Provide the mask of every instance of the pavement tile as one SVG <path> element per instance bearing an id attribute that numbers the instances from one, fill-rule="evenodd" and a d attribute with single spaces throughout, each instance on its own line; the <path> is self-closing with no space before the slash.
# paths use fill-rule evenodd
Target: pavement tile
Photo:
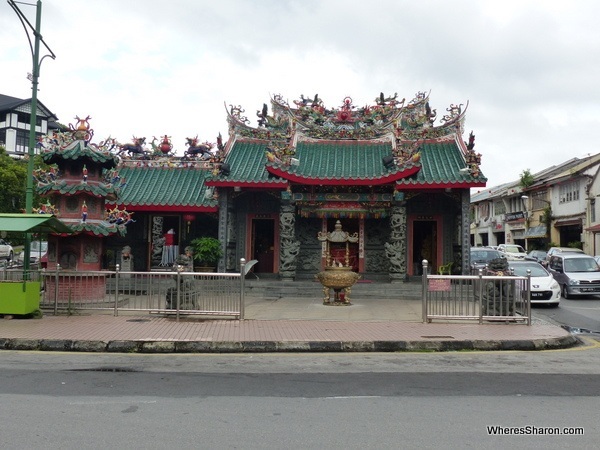
<path id="1" fill-rule="evenodd" d="M 55 316 L 47 314 L 42 319 L 26 319 L 0 320 L 0 349 L 57 351 L 62 350 L 99 352 L 216 352 L 331 351 L 411 351 L 426 350 L 447 351 L 471 349 L 480 350 L 495 350 L 506 349 L 535 350 L 573 346 L 578 340 L 562 328 L 537 320 L 532 325 L 493 323 L 421 323 L 421 301 L 393 299 L 369 300 L 354 299 L 351 306 L 325 306 L 319 301 L 309 298 L 262 299 L 253 297 L 246 304 L 245 320 L 207 318 L 196 316 L 181 316 L 178 322 L 175 317 L 143 313 L 130 313 L 113 316 L 110 312 Z"/>

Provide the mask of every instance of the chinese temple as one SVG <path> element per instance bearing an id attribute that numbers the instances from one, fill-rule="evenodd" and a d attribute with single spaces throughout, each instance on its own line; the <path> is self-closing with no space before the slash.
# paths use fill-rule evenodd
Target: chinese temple
<path id="1" fill-rule="evenodd" d="M 124 210 L 106 211 L 105 204 L 106 200 L 116 200 L 122 185 L 120 176 L 116 170 L 118 159 L 111 151 L 111 146 L 104 142 L 99 146 L 91 143 L 93 132 L 89 125 L 89 116 L 85 119 L 79 119 L 76 126 L 70 126 L 70 131 L 48 135 L 40 144 L 40 155 L 50 169 L 39 169 L 34 172 L 38 193 L 47 200 L 34 212 L 57 215 L 71 231 L 70 233 L 52 233 L 48 239 L 47 269 L 55 269 L 58 265 L 65 270 L 88 271 L 97 271 L 102 269 L 102 256 L 104 252 L 105 238 L 117 234 L 126 234 L 126 226 L 131 220 L 130 214 Z M 61 289 L 71 289 L 70 296 L 74 299 L 83 298 L 94 290 L 104 294 L 104 279 L 99 279 L 83 290 L 78 285 L 69 286 L 68 280 L 61 282 Z"/>
<path id="2" fill-rule="evenodd" d="M 135 270 L 158 270 L 173 264 L 176 257 L 196 237 L 208 235 L 220 239 L 225 255 L 219 263 L 218 271 L 238 271 L 240 258 L 256 261 L 254 272 L 280 279 L 313 279 L 327 263 L 327 258 L 343 260 L 365 279 L 404 281 L 421 272 L 421 260 L 427 259 L 433 269 L 451 264 L 453 273 L 464 273 L 468 270 L 470 188 L 485 186 L 486 180 L 479 168 L 481 155 L 474 152 L 475 140 L 473 133 L 464 141 L 465 106 L 452 104 L 438 121 L 435 109 L 430 108 L 429 94 L 419 92 L 411 101 L 381 94 L 370 104 L 358 107 L 350 96 L 342 99 L 337 107 L 328 107 L 318 95 L 289 102 L 276 94 L 256 112 L 256 125 L 252 125 L 240 106 L 230 106 L 227 110 L 229 137 L 224 143 L 219 135 L 216 143 L 200 142 L 197 137 L 189 139 L 184 157 L 174 157 L 168 135 L 151 141 L 151 149 L 145 149 L 145 138 L 134 138 L 131 144 L 117 146 L 119 158 L 118 175 L 127 182 L 119 196 L 106 199 L 113 211 L 126 210 L 136 218 L 128 223 L 126 236 L 115 235 L 106 242 L 103 268 L 111 268 L 118 262 L 120 249 L 127 245 L 135 255 Z M 338 225 L 355 238 L 338 256 L 335 248 L 329 252 L 318 236 L 335 230 Z"/>

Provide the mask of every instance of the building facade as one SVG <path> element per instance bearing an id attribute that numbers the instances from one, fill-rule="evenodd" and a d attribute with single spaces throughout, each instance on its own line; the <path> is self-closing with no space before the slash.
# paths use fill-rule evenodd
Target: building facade
<path id="1" fill-rule="evenodd" d="M 285 280 L 312 278 L 321 271 L 328 260 L 349 265 L 366 279 L 402 281 L 421 274 L 423 260 L 427 259 L 434 273 L 439 266 L 452 264 L 453 273 L 467 273 L 469 265 L 470 226 L 470 189 L 485 186 L 486 180 L 480 170 L 481 155 L 475 152 L 475 137 L 472 132 L 464 141 L 465 107 L 451 104 L 439 121 L 426 93 L 418 93 L 411 101 L 399 100 L 396 95 L 387 97 L 382 93 L 369 105 L 358 108 L 348 96 L 336 107 L 327 107 L 320 97 L 298 99 L 290 103 L 276 95 L 257 112 L 257 124 L 252 126 L 241 107 L 230 107 L 227 117 L 230 137 L 224 143 L 219 135 L 216 143 L 191 144 L 183 157 L 173 156 L 168 138 L 147 148 L 140 141 L 127 144 L 103 142 L 101 147 L 119 155 L 118 173 L 123 186 L 117 199 L 107 198 L 107 208 L 114 213 L 125 209 L 130 215 L 125 236 L 114 235 L 104 240 L 103 268 L 113 268 L 120 261 L 123 247 L 133 255 L 133 270 L 165 270 L 177 262 L 177 258 L 195 237 L 210 236 L 219 238 L 225 255 L 219 263 L 219 271 L 238 271 L 241 258 L 258 261 L 254 267 L 255 272 Z M 348 249 L 327 249 L 318 234 L 333 231 L 337 224 L 354 238 Z M 51 134 L 48 139 L 56 141 L 61 138 Z"/>
<path id="2" fill-rule="evenodd" d="M 22 99 L 0 94 L 0 144 L 6 148 L 7 154 L 17 157 L 27 155 L 29 147 L 29 136 L 31 113 L 31 99 Z M 42 103 L 38 101 L 38 105 L 36 117 L 36 136 L 40 137 L 58 128 L 57 121 L 57 117 L 47 108 Z"/>

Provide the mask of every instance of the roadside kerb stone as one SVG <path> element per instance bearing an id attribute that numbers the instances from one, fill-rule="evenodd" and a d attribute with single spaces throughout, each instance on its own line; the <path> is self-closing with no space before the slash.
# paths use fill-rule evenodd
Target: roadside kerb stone
<path id="1" fill-rule="evenodd" d="M 106 351 L 108 352 L 131 353 L 139 352 L 141 344 L 139 342 L 135 341 L 119 340 L 114 341 L 109 341 Z"/>
<path id="2" fill-rule="evenodd" d="M 288 341 L 281 341 L 276 343 L 276 350 L 283 352 L 306 352 L 310 351 L 310 346 L 308 342 Z"/>
<path id="3" fill-rule="evenodd" d="M 273 352 L 277 350 L 275 341 L 245 341 L 240 343 L 244 352 Z"/>
<path id="4" fill-rule="evenodd" d="M 141 343 L 141 352 L 146 353 L 173 353 L 175 350 L 175 341 L 145 341 Z"/>
<path id="5" fill-rule="evenodd" d="M 10 339 L 8 345 L 7 349 L 18 350 L 38 350 L 40 347 L 40 340 L 32 339 L 22 339 L 19 338 L 15 339 Z"/>
<path id="6" fill-rule="evenodd" d="M 107 350 L 108 343 L 105 341 L 96 341 L 92 340 L 88 341 L 84 340 L 74 340 L 71 348 L 73 351 L 84 352 L 103 352 Z"/>
<path id="7" fill-rule="evenodd" d="M 40 341 L 39 351 L 71 351 L 73 343 L 71 340 L 51 339 L 47 339 Z"/>
<path id="8" fill-rule="evenodd" d="M 213 344 L 215 344 L 211 341 L 186 341 L 182 342 L 175 342 L 175 352 L 180 353 L 214 353 Z"/>

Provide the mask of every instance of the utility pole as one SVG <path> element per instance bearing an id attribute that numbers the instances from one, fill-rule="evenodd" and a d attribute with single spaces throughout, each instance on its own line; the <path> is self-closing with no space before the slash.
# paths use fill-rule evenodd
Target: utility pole
<path id="1" fill-rule="evenodd" d="M 55 55 L 44 41 L 40 32 L 41 28 L 42 2 L 38 0 L 36 4 L 6 0 L 13 9 L 19 18 L 26 32 L 30 47 L 32 56 L 32 72 L 31 76 L 32 88 L 30 123 L 28 150 L 28 163 L 26 193 L 26 213 L 30 215 L 33 211 L 33 176 L 36 139 L 37 111 L 37 95 L 41 62 L 47 55 L 54 59 Z M 18 7 L 17 3 L 36 7 L 36 17 L 35 26 L 34 28 Z M 24 270 L 26 274 L 30 267 L 30 261 L 31 233 L 26 233 L 24 253 Z M 44 56 L 40 61 L 40 42 L 44 45 L 49 54 Z M 32 41 L 31 34 L 33 34 L 33 44 Z"/>

